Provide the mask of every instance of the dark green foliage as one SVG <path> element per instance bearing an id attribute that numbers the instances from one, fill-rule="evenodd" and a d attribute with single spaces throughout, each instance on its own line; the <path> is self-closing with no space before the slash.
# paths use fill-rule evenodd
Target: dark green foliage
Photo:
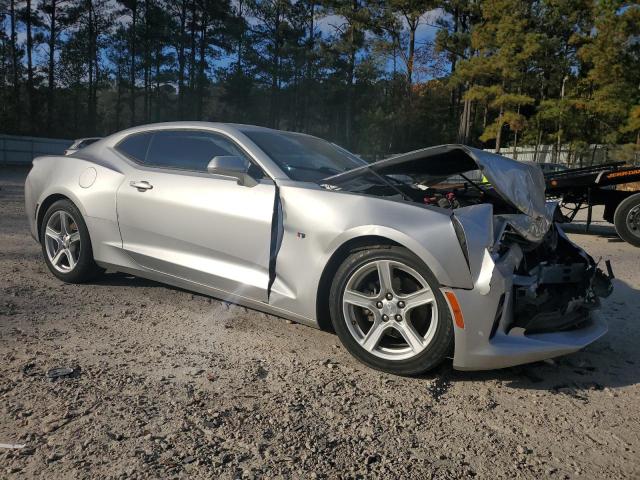
<path id="1" fill-rule="evenodd" d="M 134 125 L 160 121 L 193 120 L 242 122 L 306 132 L 325 137 L 363 155 L 373 157 L 457 140 L 487 148 L 547 143 L 583 148 L 592 143 L 640 143 L 640 8 L 637 3 L 614 0 L 91 0 L 0 0 L 0 132 L 70 138 L 107 134 Z M 421 29 L 435 27 L 436 35 L 420 36 Z"/>

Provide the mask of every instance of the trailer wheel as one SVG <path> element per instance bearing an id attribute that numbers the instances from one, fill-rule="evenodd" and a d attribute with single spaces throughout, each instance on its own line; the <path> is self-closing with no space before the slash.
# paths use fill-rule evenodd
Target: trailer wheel
<path id="1" fill-rule="evenodd" d="M 614 213 L 614 223 L 616 231 L 621 238 L 632 245 L 640 248 L 640 192 L 628 197 L 619 204 Z"/>

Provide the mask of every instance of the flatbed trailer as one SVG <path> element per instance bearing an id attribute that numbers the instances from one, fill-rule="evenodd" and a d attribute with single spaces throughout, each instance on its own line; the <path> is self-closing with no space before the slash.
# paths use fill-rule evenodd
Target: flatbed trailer
<path id="1" fill-rule="evenodd" d="M 640 181 L 640 166 L 625 166 L 623 161 L 601 165 L 550 172 L 545 174 L 546 186 L 546 194 L 548 198 L 558 199 L 565 221 L 569 222 L 573 221 L 580 210 L 587 209 L 587 231 L 592 221 L 592 210 L 594 205 L 605 205 L 603 220 L 614 224 L 616 231 L 621 238 L 631 244 L 640 247 L 640 190 L 617 190 L 615 186 Z"/>

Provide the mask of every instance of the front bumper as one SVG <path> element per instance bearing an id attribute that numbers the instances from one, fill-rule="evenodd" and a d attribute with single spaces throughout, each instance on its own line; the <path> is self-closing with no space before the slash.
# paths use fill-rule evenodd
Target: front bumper
<path id="1" fill-rule="evenodd" d="M 522 250 L 516 245 L 498 260 L 483 262 L 482 271 L 473 289 L 447 289 L 455 294 L 464 318 L 464 329 L 454 324 L 455 337 L 454 368 L 460 370 L 482 370 L 502 368 L 546 359 L 578 351 L 598 339 L 607 332 L 607 326 L 595 311 L 588 311 L 580 323 L 574 328 L 540 333 L 528 333 L 522 328 L 515 327 L 514 308 L 514 271 L 522 259 Z"/>

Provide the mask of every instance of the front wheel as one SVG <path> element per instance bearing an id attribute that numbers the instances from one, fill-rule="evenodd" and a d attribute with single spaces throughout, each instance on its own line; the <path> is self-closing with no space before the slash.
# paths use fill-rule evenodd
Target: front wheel
<path id="1" fill-rule="evenodd" d="M 614 224 L 616 231 L 621 238 L 632 245 L 640 248 L 640 192 L 628 197 L 619 204 L 614 213 Z"/>
<path id="2" fill-rule="evenodd" d="M 351 354 L 370 367 L 387 372 L 402 375 L 415 375 L 428 371 L 442 362 L 453 348 L 453 327 L 446 301 L 439 289 L 439 284 L 430 270 L 414 255 L 403 247 L 387 246 L 374 246 L 351 253 L 344 261 L 336 273 L 330 294 L 330 307 L 333 326 L 341 341 Z"/>

